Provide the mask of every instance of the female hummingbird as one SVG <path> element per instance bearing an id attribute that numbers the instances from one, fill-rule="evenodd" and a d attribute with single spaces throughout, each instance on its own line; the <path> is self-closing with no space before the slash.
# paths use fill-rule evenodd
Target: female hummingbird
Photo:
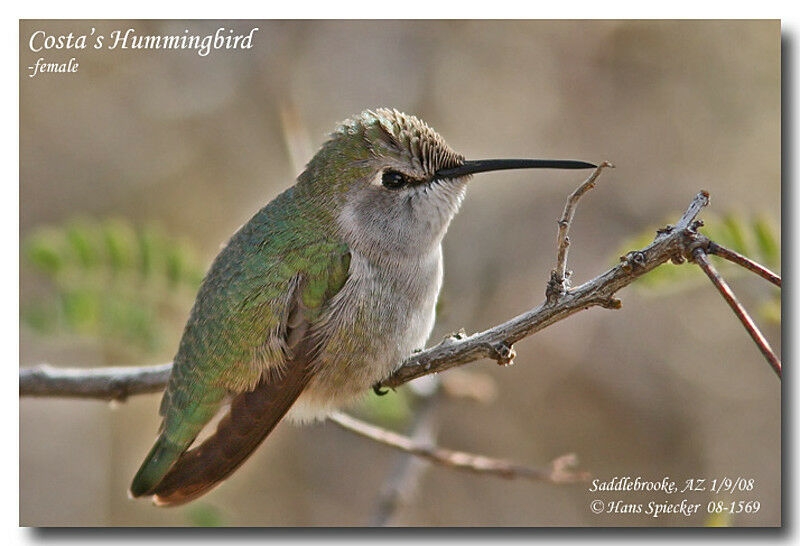
<path id="1" fill-rule="evenodd" d="M 201 286 L 183 334 L 159 412 L 163 418 L 157 440 L 132 481 L 131 496 L 152 496 L 158 505 L 179 505 L 205 494 L 238 468 L 286 414 L 299 421 L 321 418 L 360 396 L 391 373 L 416 349 L 422 348 L 432 329 L 443 273 L 441 241 L 462 200 L 472 173 L 515 168 L 595 168 L 592 164 L 575 161 L 533 160 L 465 160 L 423 121 L 391 109 L 368 110 L 341 124 L 312 159 L 294 184 L 263 208 L 233 236 L 214 261 Z M 194 442 L 202 428 L 230 402 L 229 408 L 212 435 L 202 442 Z"/>

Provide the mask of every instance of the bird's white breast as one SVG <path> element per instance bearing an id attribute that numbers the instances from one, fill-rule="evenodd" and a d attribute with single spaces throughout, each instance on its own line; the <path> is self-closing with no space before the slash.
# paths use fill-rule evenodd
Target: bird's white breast
<path id="1" fill-rule="evenodd" d="M 415 259 L 388 259 L 377 262 L 356 252 L 352 253 L 348 279 L 342 289 L 331 301 L 326 316 L 321 324 L 326 342 L 320 353 L 314 377 L 304 393 L 292 409 L 291 417 L 302 420 L 318 418 L 366 393 L 372 385 L 385 378 L 415 350 L 423 348 L 435 322 L 435 307 L 443 276 L 441 247 L 437 245 L 432 251 Z"/>

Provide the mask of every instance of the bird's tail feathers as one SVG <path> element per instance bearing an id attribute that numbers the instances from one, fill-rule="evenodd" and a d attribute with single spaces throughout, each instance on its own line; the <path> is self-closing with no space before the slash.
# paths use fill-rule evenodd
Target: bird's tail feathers
<path id="1" fill-rule="evenodd" d="M 241 393 L 232 401 L 229 412 L 218 424 L 216 433 L 195 447 L 181 454 L 165 475 L 161 476 L 158 484 L 147 492 L 153 495 L 155 504 L 162 506 L 176 506 L 193 500 L 217 486 L 245 461 L 273 429 L 303 390 L 310 378 L 303 365 L 288 369 L 280 381 L 263 381 L 252 391 Z"/>
<path id="2" fill-rule="evenodd" d="M 158 438 L 133 480 L 129 492 L 130 497 L 138 497 L 152 494 L 156 487 L 168 473 L 171 468 L 185 450 L 187 446 L 180 446 L 173 443 L 162 433 Z"/>

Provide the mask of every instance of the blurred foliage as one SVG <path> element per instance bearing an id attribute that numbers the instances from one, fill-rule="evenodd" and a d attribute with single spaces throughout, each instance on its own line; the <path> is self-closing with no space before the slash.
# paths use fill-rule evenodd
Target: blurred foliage
<path id="1" fill-rule="evenodd" d="M 149 353 L 157 351 L 161 346 L 164 321 L 170 312 L 185 311 L 186 297 L 195 293 L 203 277 L 204 269 L 193 249 L 186 243 L 169 236 L 161 229 L 152 225 L 137 227 L 123 219 L 95 220 L 81 219 L 71 220 L 62 225 L 38 228 L 22 241 L 22 254 L 24 263 L 49 280 L 52 287 L 51 294 L 21 302 L 22 322 L 41 334 L 65 333 L 96 337 L 105 341 L 120 342 Z"/>
<path id="2" fill-rule="evenodd" d="M 732 524 L 732 515 L 727 511 L 723 511 L 719 513 L 713 513 L 709 514 L 704 523 L 704 527 L 730 527 Z"/>
<path id="3" fill-rule="evenodd" d="M 708 214 L 704 216 L 705 225 L 701 231 L 710 239 L 720 245 L 744 255 L 780 274 L 781 259 L 780 232 L 769 219 L 762 216 L 749 218 L 736 214 L 727 214 L 723 216 Z M 706 277 L 699 268 L 673 264 L 669 262 L 639 279 L 633 286 L 639 292 L 648 295 L 664 295 L 697 287 L 707 282 Z M 781 324 L 781 290 L 772 288 L 769 298 L 760 304 L 758 311 L 762 318 L 774 324 Z M 629 251 L 646 247 L 654 240 L 655 228 L 651 228 L 646 231 L 624 241 L 618 256 L 624 255 Z M 727 278 L 750 274 L 744 269 L 723 259 L 712 255 L 711 259 L 720 272 Z"/>
<path id="4" fill-rule="evenodd" d="M 31 298 L 22 304 L 22 321 L 40 334 L 51 335 L 62 333 L 95 337 L 105 342 L 124 343 L 150 354 L 162 348 L 164 323 L 172 312 L 185 312 L 187 299 L 194 296 L 203 276 L 203 268 L 190 245 L 167 235 L 164 231 L 154 226 L 138 227 L 123 219 L 98 221 L 81 218 L 68 221 L 64 225 L 44 227 L 36 230 L 22 242 L 22 253 L 26 263 L 49 280 L 53 290 L 44 297 Z M 359 407 L 360 415 L 383 426 L 402 427 L 411 419 L 414 394 L 400 389 L 380 398 L 372 392 Z"/>
<path id="5" fill-rule="evenodd" d="M 414 396 L 408 389 L 389 390 L 387 394 L 379 396 L 372 391 L 358 406 L 355 413 L 365 419 L 378 425 L 397 429 L 405 427 L 410 421 L 413 414 Z"/>
<path id="6" fill-rule="evenodd" d="M 198 527 L 217 527 L 224 526 L 224 519 L 220 510 L 212 505 L 205 503 L 195 503 L 186 510 L 186 515 L 190 525 Z"/>

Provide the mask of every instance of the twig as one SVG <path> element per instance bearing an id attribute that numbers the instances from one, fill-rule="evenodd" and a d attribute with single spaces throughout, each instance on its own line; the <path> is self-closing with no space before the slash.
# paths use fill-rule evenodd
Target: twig
<path id="1" fill-rule="evenodd" d="M 551 273 L 551 278 L 546 293 L 549 302 L 554 302 L 567 291 L 569 286 L 568 279 L 570 274 L 567 270 L 568 249 L 570 244 L 569 231 L 578 202 L 583 195 L 595 187 L 598 177 L 604 168 L 614 168 L 613 164 L 605 160 L 595 170 L 586 181 L 582 184 L 568 197 L 561 217 L 558 222 L 557 243 L 557 260 L 555 269 Z"/>
<path id="2" fill-rule="evenodd" d="M 151 366 L 96 368 L 92 369 L 72 368 L 57 368 L 44 364 L 31 368 L 21 369 L 19 373 L 20 396 L 36 396 L 40 397 L 51 396 L 122 401 L 131 395 L 157 392 L 163 390 L 168 380 L 172 363 Z"/>
<path id="3" fill-rule="evenodd" d="M 407 437 L 379 427 L 365 423 L 345 414 L 337 412 L 330 416 L 331 420 L 341 427 L 378 442 L 424 458 L 440 465 L 476 473 L 494 475 L 506 478 L 521 477 L 537 481 L 543 481 L 551 483 L 572 483 L 588 480 L 588 473 L 570 470 L 578 462 L 574 454 L 564 455 L 553 461 L 547 468 L 539 469 L 521 466 L 502 460 L 433 446 L 418 444 Z"/>
<path id="4" fill-rule="evenodd" d="M 739 319 L 749 334 L 777 375 L 781 379 L 781 363 L 765 338 L 724 279 L 720 275 L 714 266 L 708 259 L 704 248 L 695 248 L 692 253 L 694 260 L 706 274 Z"/>
<path id="5" fill-rule="evenodd" d="M 781 277 L 771 271 L 767 268 L 748 258 L 734 251 L 724 247 L 712 241 L 708 244 L 707 252 L 718 256 L 739 265 L 748 270 L 755 273 L 776 286 L 781 288 Z"/>
<path id="6" fill-rule="evenodd" d="M 371 523 L 376 526 L 388 526 L 395 520 L 400 509 L 411 502 L 425 472 L 431 465 L 430 461 L 403 451 L 381 489 Z M 434 392 L 422 398 L 416 412 L 410 436 L 411 441 L 417 444 L 433 446 L 436 442 L 435 410 L 442 395 L 441 387 L 437 387 Z"/>
<path id="7" fill-rule="evenodd" d="M 436 346 L 411 356 L 388 378 L 378 386 L 394 388 L 418 377 L 439 372 L 483 358 L 497 359 L 501 352 L 498 348 L 507 348 L 522 339 L 578 312 L 596 306 L 614 309 L 622 304 L 614 298 L 614 294 L 648 272 L 671 260 L 682 260 L 687 247 L 694 239 L 694 232 L 690 229 L 697 215 L 708 202 L 709 197 L 707 191 L 701 191 L 695 197 L 687 210 L 676 225 L 662 231 L 651 244 L 641 250 L 630 252 L 621 258 L 621 264 L 569 291 L 554 304 L 543 303 L 537 307 L 510 320 L 480 333 L 458 338 L 447 338 Z"/>
<path id="8" fill-rule="evenodd" d="M 617 308 L 620 304 L 613 294 L 669 260 L 681 260 L 695 236 L 690 228 L 696 216 L 708 202 L 708 193 L 702 190 L 693 200 L 681 219 L 675 226 L 661 232 L 652 243 L 643 249 L 631 252 L 620 259 L 622 263 L 578 287 L 572 289 L 554 304 L 544 303 L 506 322 L 478 334 L 452 336 L 433 347 L 412 355 L 388 378 L 377 386 L 394 388 L 419 377 L 439 372 L 487 357 L 506 363 L 512 344 L 578 312 L 593 307 Z M 118 400 L 132 394 L 162 391 L 169 376 L 169 364 L 151 367 L 121 367 L 96 370 L 78 369 L 58 369 L 45 366 L 20 371 L 20 396 L 56 396 Z"/>
<path id="9" fill-rule="evenodd" d="M 314 151 L 312 147 L 312 142 L 307 129 L 295 104 L 292 100 L 279 101 L 279 113 L 281 124 L 282 132 L 288 155 L 294 171 L 297 174 L 301 173 L 305 168 L 306 159 L 314 155 Z"/>
<path id="10" fill-rule="evenodd" d="M 765 339 L 727 285 L 707 259 L 706 251 L 722 249 L 696 232 L 701 223 L 696 217 L 710 198 L 705 190 L 697 194 L 677 224 L 660 230 L 652 243 L 643 249 L 625 254 L 617 266 L 574 289 L 566 290 L 566 264 L 569 228 L 577 200 L 593 186 L 602 168 L 609 165 L 605 162 L 569 198 L 559 225 L 559 247 L 557 267 L 552 274 L 561 278 L 557 298 L 548 297 L 541 305 L 489 330 L 470 336 L 461 334 L 448 337 L 439 345 L 412 355 L 387 379 L 375 387 L 396 387 L 419 377 L 439 372 L 486 357 L 492 358 L 503 364 L 509 363 L 514 356 L 513 343 L 582 310 L 597 306 L 614 309 L 622 305 L 613 295 L 643 275 L 670 260 L 679 264 L 688 257 L 700 265 L 740 319 L 780 378 L 781 364 Z M 91 369 L 59 369 L 45 365 L 19 371 L 20 396 L 55 396 L 124 401 L 129 395 L 161 391 L 168 380 L 171 363 L 156 366 Z M 336 413 L 330 418 L 338 425 L 368 438 L 438 464 L 468 471 L 511 478 L 520 477 L 554 483 L 568 483 L 587 479 L 587 474 L 570 469 L 577 463 L 573 454 L 557 458 L 547 469 L 536 469 L 520 466 L 507 461 L 437 447 L 360 421 L 342 413 Z M 751 267 L 754 263 L 742 257 L 736 262 L 764 276 L 765 268 Z"/>
<path id="11" fill-rule="evenodd" d="M 702 209 L 710 203 L 710 196 L 708 190 L 700 190 L 693 200 L 690 204 L 687 210 L 675 226 L 669 226 L 670 229 L 666 230 L 658 235 L 665 236 L 672 232 L 684 230 L 690 228 Z"/>

